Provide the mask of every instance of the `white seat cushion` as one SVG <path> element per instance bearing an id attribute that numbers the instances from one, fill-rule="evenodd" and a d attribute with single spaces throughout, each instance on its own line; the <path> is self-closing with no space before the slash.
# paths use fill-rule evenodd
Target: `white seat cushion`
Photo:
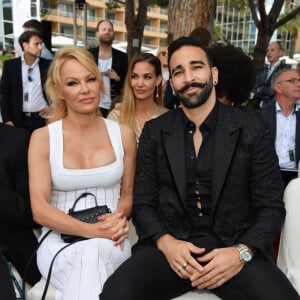
<path id="1" fill-rule="evenodd" d="M 299 233 L 300 223 L 300 178 L 290 181 L 285 190 L 284 195 L 284 199 L 286 210 L 286 217 L 284 225 L 281 234 L 278 257 L 277 263 L 279 267 L 286 275 L 298 292 L 300 294 L 300 259 L 299 261 L 300 245 Z"/>
<path id="2" fill-rule="evenodd" d="M 46 282 L 46 281 L 43 277 L 39 282 L 34 285 L 26 294 L 27 295 L 26 299 L 29 300 L 40 300 L 42 296 Z M 46 300 L 55 300 L 55 295 L 56 291 L 54 287 L 49 284 L 48 290 L 46 296 Z"/>
<path id="3" fill-rule="evenodd" d="M 178 297 L 171 299 L 174 300 L 218 300 L 222 298 L 220 298 L 209 291 L 207 290 L 196 290 L 184 294 Z"/>

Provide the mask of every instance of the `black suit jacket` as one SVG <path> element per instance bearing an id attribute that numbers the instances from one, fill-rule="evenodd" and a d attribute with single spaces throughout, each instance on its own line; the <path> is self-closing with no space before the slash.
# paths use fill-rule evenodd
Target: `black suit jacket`
<path id="1" fill-rule="evenodd" d="M 268 100 L 273 97 L 274 97 L 274 90 L 271 86 L 272 75 L 283 69 L 289 69 L 292 67 L 291 66 L 284 63 L 284 61 L 281 61 L 275 68 L 272 73 L 271 76 L 268 77 L 269 66 L 266 65 L 263 70 L 262 70 L 258 73 L 254 87 L 254 93 L 253 97 L 254 99 L 258 99 L 260 101 Z"/>
<path id="2" fill-rule="evenodd" d="M 1 205 L 0 214 L 0 249 L 7 253 L 18 271 L 22 274 L 30 256 L 33 253 L 37 243 L 36 239 L 33 233 L 33 228 L 38 226 L 34 222 L 32 217 L 29 196 L 27 160 L 27 152 L 30 135 L 30 133 L 20 128 L 6 125 L 0 122 L 0 137 L 1 141 L 0 154 L 0 201 Z M 30 284 L 34 283 L 39 280 L 40 276 L 36 268 L 36 264 L 30 271 L 28 277 Z"/>
<path id="3" fill-rule="evenodd" d="M 238 243 L 244 243 L 254 248 L 268 258 L 272 258 L 272 243 L 284 220 L 285 212 L 283 201 L 283 184 L 279 170 L 277 157 L 275 153 L 270 131 L 257 112 L 247 110 L 240 108 L 232 108 L 219 104 L 218 119 L 215 131 L 215 139 L 213 156 L 211 197 L 212 205 L 212 222 L 211 227 L 214 233 L 228 246 Z M 191 229 L 190 223 L 187 217 L 186 178 L 184 135 L 181 112 L 177 109 L 169 112 L 156 119 L 150 121 L 145 124 L 139 143 L 134 191 L 133 221 L 136 226 L 139 237 L 139 244 L 153 244 L 153 238 L 163 234 L 168 233 L 179 239 L 187 240 Z"/>
<path id="4" fill-rule="evenodd" d="M 273 140 L 273 141 L 275 145 L 276 137 L 276 131 L 277 127 L 276 118 L 276 101 L 274 100 L 273 102 L 268 105 L 261 108 L 260 112 L 263 118 L 268 124 L 270 127 Z M 296 113 L 296 123 L 295 142 L 296 146 L 295 153 L 295 158 L 297 166 L 298 168 L 298 164 L 300 159 L 300 111 L 299 109 Z"/>
<path id="5" fill-rule="evenodd" d="M 112 48 L 112 69 L 116 71 L 120 78 L 120 81 L 116 81 L 112 79 L 110 80 L 111 88 L 111 99 L 112 99 L 116 96 L 117 96 L 121 95 L 128 68 L 128 59 L 127 54 L 124 53 L 116 49 Z M 94 47 L 96 48 L 90 48 L 89 50 L 92 54 L 97 65 L 98 65 L 98 61 L 99 47 Z"/>
<path id="6" fill-rule="evenodd" d="M 1 111 L 3 122 L 12 121 L 15 126 L 22 127 L 23 121 L 22 109 L 23 105 L 23 94 L 22 71 L 22 66 L 21 57 L 9 60 L 4 63 L 1 81 L 0 91 L 1 97 Z M 47 74 L 51 61 L 41 58 L 39 60 L 39 66 L 44 98 L 47 99 L 44 89 L 44 85 L 47 78 Z"/>

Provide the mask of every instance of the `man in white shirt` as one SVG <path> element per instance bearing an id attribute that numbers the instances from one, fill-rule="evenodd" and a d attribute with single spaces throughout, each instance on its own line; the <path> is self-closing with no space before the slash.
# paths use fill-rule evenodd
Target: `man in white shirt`
<path id="1" fill-rule="evenodd" d="M 88 49 L 92 54 L 99 69 L 101 73 L 105 89 L 105 93 L 101 96 L 100 109 L 104 117 L 106 117 L 111 107 L 111 103 L 114 98 L 121 95 L 121 92 L 127 72 L 128 66 L 128 59 L 126 54 L 112 47 L 112 45 L 114 38 L 114 30 L 112 22 L 108 20 L 100 20 L 97 25 L 96 30 L 96 36 L 99 40 L 99 47 Z"/>
<path id="2" fill-rule="evenodd" d="M 279 160 L 279 164 L 285 185 L 287 185 L 290 180 L 297 176 L 297 172 L 300 155 L 300 113 L 299 108 L 296 104 L 296 100 L 300 98 L 300 76 L 295 70 L 287 69 L 282 69 L 273 75 L 271 83 L 275 93 L 274 101 L 261 109 L 261 113 L 264 119 L 269 123 L 273 136 L 277 155 Z"/>
<path id="3" fill-rule="evenodd" d="M 22 56 L 14 59 L 9 60 L 4 63 L 0 89 L 1 101 L 1 111 L 3 122 L 12 126 L 17 126 L 28 130 L 31 132 L 35 129 L 46 125 L 45 116 L 50 110 L 44 89 L 44 84 L 47 77 L 47 72 L 50 65 L 51 61 L 40 58 L 43 40 L 41 34 L 35 31 L 24 31 L 18 39 L 23 51 Z"/>

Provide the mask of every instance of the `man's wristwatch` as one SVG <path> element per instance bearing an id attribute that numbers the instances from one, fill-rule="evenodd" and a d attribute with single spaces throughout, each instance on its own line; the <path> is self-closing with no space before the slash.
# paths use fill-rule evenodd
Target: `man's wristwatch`
<path id="1" fill-rule="evenodd" d="M 240 258 L 241 262 L 245 264 L 250 262 L 252 260 L 253 256 L 252 252 L 247 248 L 240 244 L 236 244 L 238 245 L 234 245 L 238 250 L 240 254 Z"/>

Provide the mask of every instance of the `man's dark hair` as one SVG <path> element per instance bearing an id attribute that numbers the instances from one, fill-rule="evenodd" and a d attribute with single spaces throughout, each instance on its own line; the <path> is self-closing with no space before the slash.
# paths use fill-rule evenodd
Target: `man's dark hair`
<path id="1" fill-rule="evenodd" d="M 31 19 L 27 21 L 23 24 L 23 28 L 28 28 L 32 31 L 37 31 L 42 34 L 43 34 L 43 27 L 42 23 L 35 19 Z"/>
<path id="2" fill-rule="evenodd" d="M 190 37 L 200 42 L 203 46 L 208 47 L 210 46 L 211 40 L 212 38 L 210 32 L 205 28 L 201 27 L 197 27 L 189 34 L 189 38 Z"/>
<path id="3" fill-rule="evenodd" d="M 96 26 L 96 31 L 98 31 L 98 29 L 99 25 L 103 23 L 104 22 L 108 22 L 112 27 L 114 29 L 113 23 L 109 20 L 105 19 L 103 19 L 99 21 Z"/>
<path id="4" fill-rule="evenodd" d="M 184 46 L 192 46 L 197 47 L 203 50 L 205 53 L 207 57 L 209 66 L 212 67 L 213 65 L 213 58 L 211 54 L 209 49 L 205 47 L 198 41 L 190 37 L 181 37 L 171 43 L 168 48 L 168 64 L 170 67 L 170 60 L 174 52 Z M 171 76 L 171 71 L 170 74 Z"/>
<path id="5" fill-rule="evenodd" d="M 23 32 L 20 36 L 18 40 L 21 47 L 24 52 L 23 43 L 29 43 L 30 39 L 34 36 L 36 36 L 40 38 L 42 41 L 43 39 L 42 34 L 40 32 L 36 31 L 27 31 Z"/>

